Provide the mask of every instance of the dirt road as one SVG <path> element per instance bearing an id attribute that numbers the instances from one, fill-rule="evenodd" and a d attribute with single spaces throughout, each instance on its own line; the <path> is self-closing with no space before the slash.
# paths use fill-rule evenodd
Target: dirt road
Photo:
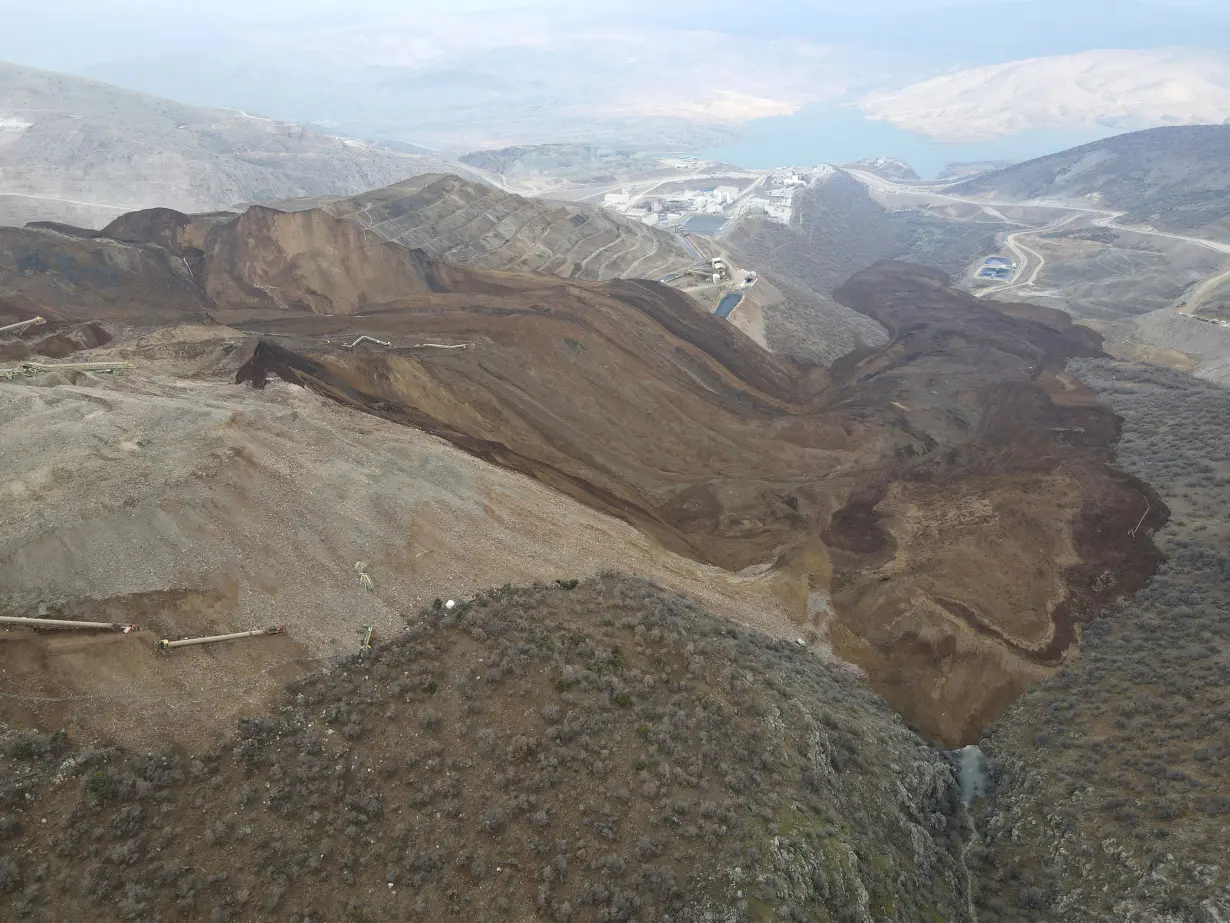
<path id="1" fill-rule="evenodd" d="M 1083 215 L 1097 216 L 1095 225 L 1119 231 L 1175 240 L 1230 255 L 1230 243 L 1172 233 L 1145 226 L 1127 226 L 1116 223 L 1127 213 L 1044 200 L 1018 201 L 990 200 L 954 196 L 927 188 L 893 182 L 862 170 L 845 168 L 847 173 L 871 189 L 885 195 L 908 195 L 933 199 L 945 202 L 986 206 L 1047 209 L 1068 211 L 1074 213 L 1067 220 L 1051 226 L 1010 235 L 1006 242 L 1011 250 L 1023 259 L 1026 253 L 1033 261 L 1028 279 L 1023 282 L 1015 281 L 978 292 L 979 297 L 985 297 L 1019 287 L 1034 284 L 1045 264 L 1045 259 L 1037 252 L 1019 243 L 1019 237 L 1045 234 Z M 1191 315 L 1200 302 L 1230 277 L 1230 269 L 1208 280 L 1178 309 L 1179 313 Z M 1025 271 L 1024 266 L 1016 278 L 1021 279 Z"/>
<path id="2" fill-rule="evenodd" d="M 1177 309 L 1179 313 L 1189 316 L 1195 316 L 1203 303 L 1212 295 L 1225 284 L 1230 283 L 1230 268 L 1224 272 L 1207 280 L 1198 287 L 1189 297 L 1185 298 L 1181 305 Z"/>
<path id="3" fill-rule="evenodd" d="M 1005 244 L 1019 262 L 1020 268 L 1012 280 L 978 291 L 976 295 L 983 298 L 1008 291 L 1015 288 L 1034 285 L 1046 262 L 1045 256 L 1023 243 L 1023 238 L 1052 232 L 1076 220 L 1079 215 L 1072 215 L 1043 228 L 1021 231 L 1010 234 L 1005 238 Z"/>

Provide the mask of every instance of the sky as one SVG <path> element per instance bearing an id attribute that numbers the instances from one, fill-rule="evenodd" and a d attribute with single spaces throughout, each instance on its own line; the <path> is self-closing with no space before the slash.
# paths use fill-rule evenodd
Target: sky
<path id="1" fill-rule="evenodd" d="M 563 23 L 587 23 L 611 29 L 662 27 L 711 30 L 754 38 L 793 36 L 832 45 L 905 52 L 922 60 L 966 64 L 981 64 L 1102 47 L 1139 48 L 1176 45 L 1230 52 L 1230 4 L 1222 0 L 839 0 L 676 0 L 666 3 L 637 0 L 249 0 L 217 0 L 196 4 L 169 4 L 162 0 L 0 0 L 0 59 L 52 68 L 77 69 L 158 47 L 196 47 L 261 26 L 304 28 L 325 25 L 342 27 L 439 14 L 480 18 L 492 12 L 554 18 Z"/>
<path id="2" fill-rule="evenodd" d="M 1190 119 L 1219 122 L 1223 98 L 1230 107 L 1230 0 L 670 0 L 218 0 L 190 5 L 151 0 L 0 0 L 0 60 L 75 73 L 189 103 L 234 107 L 360 136 L 408 141 L 442 149 L 562 140 L 618 141 L 718 147 L 771 126 L 772 145 L 780 143 L 782 126 L 765 121 L 846 107 L 941 144 L 954 112 L 973 120 L 969 136 L 1082 131 L 1108 132 Z M 1080 116 L 1061 111 L 1075 69 L 1067 56 L 1103 52 L 1157 52 L 1137 60 L 1161 76 L 1132 73 L 1132 58 L 1080 58 Z M 983 68 L 1042 58 L 1043 62 L 997 75 L 983 100 L 977 94 Z M 991 108 L 1015 105 L 1029 99 L 1029 118 L 995 121 Z M 810 130 L 809 137 L 859 129 L 844 116 Z M 1211 99 L 1206 107 L 1154 105 L 1159 100 Z M 943 109 L 950 118 L 928 123 L 930 109 Z M 954 75 L 953 84 L 936 90 L 929 81 Z"/>

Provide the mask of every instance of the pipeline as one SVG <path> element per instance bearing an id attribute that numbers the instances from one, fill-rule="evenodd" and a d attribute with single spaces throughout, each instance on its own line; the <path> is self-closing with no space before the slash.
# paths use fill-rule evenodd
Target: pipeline
<path id="1" fill-rule="evenodd" d="M 183 647 L 240 639 L 265 635 L 274 635 L 283 633 L 286 629 L 281 625 L 266 628 L 250 630 L 222 635 L 185 639 L 173 641 L 165 639 L 159 640 L 156 645 L 157 650 L 161 652 L 168 652 L 173 649 Z"/>
<path id="2" fill-rule="evenodd" d="M 350 344 L 343 344 L 343 348 L 351 349 L 363 342 L 367 342 L 386 347 L 392 347 L 391 342 L 365 335 L 361 335 Z"/>
<path id="3" fill-rule="evenodd" d="M 125 362 L 63 363 L 45 363 L 30 361 L 22 361 L 15 367 L 0 368 L 0 379 L 10 380 L 21 374 L 32 376 L 38 373 L 67 370 L 96 372 L 110 374 L 114 374 L 135 368 L 133 364 Z"/>
<path id="4" fill-rule="evenodd" d="M 27 373 L 44 372 L 62 370 L 92 371 L 107 373 L 115 373 L 136 368 L 132 363 L 124 362 L 96 362 L 74 363 L 44 363 L 29 361 L 24 361 L 19 364 Z"/>
<path id="5" fill-rule="evenodd" d="M 86 629 L 120 631 L 127 633 L 137 630 L 139 626 L 119 623 L 88 622 L 65 620 L 0 616 L 0 624 L 6 624 L 65 629 Z"/>
<path id="6" fill-rule="evenodd" d="M 41 325 L 46 323 L 45 317 L 37 316 L 36 317 L 23 321 L 9 325 L 0 327 L 0 334 L 9 333 L 16 333 L 24 330 L 29 327 Z"/>

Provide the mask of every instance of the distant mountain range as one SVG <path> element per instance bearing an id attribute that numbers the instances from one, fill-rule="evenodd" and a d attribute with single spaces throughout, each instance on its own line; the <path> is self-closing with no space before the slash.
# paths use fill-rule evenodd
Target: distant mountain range
<path id="1" fill-rule="evenodd" d="M 330 136 L 299 125 L 235 111 L 188 106 L 79 77 L 0 63 L 0 224 L 19 225 L 32 220 L 57 220 L 98 229 L 119 215 L 138 208 L 163 206 L 192 211 L 214 210 L 247 201 L 309 195 L 353 193 L 445 168 L 453 172 L 474 173 L 467 167 L 369 142 Z"/>

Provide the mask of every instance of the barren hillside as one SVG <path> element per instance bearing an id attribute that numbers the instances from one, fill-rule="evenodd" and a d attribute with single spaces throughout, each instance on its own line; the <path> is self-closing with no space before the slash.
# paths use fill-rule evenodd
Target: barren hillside
<path id="1" fill-rule="evenodd" d="M 764 313 L 765 342 L 777 353 L 829 364 L 852 350 L 884 343 L 884 330 L 867 317 L 844 306 L 832 296 L 854 274 L 886 259 L 902 259 L 959 276 L 971 260 L 993 248 L 998 224 L 950 222 L 912 213 L 894 214 L 873 200 L 861 183 L 841 172 L 800 194 L 791 226 L 750 217 L 740 220 L 724 239 L 739 260 L 768 274 L 787 297 Z"/>
<path id="2" fill-rule="evenodd" d="M 18 225 L 37 220 L 61 221 L 97 229 L 122 213 L 160 205 L 192 212 L 223 208 L 235 203 L 309 195 L 354 193 L 446 167 L 460 170 L 438 158 L 403 154 L 379 145 L 328 136 L 301 126 L 235 111 L 188 106 L 79 77 L 0 63 L 0 224 Z"/>
<path id="3" fill-rule="evenodd" d="M 642 172 L 653 161 L 640 155 L 592 145 L 567 144 L 545 144 L 526 147 L 517 146 L 494 150 L 474 151 L 458 158 L 460 162 L 489 173 L 514 180 L 531 181 L 544 178 L 555 180 L 565 179 L 571 183 L 580 184 L 605 182 L 614 183 L 621 172 Z"/>
<path id="4" fill-rule="evenodd" d="M 1125 134 L 979 176 L 949 190 L 956 194 L 993 195 L 1008 200 L 1047 199 L 1085 199 L 1095 206 L 1127 212 L 1125 223 L 1150 225 L 1172 231 L 1224 239 L 1230 235 L 1230 124 L 1158 128 Z"/>
<path id="5" fill-rule="evenodd" d="M 451 175 L 427 175 L 350 198 L 276 203 L 276 207 L 287 210 L 315 208 L 356 223 L 375 239 L 388 240 L 457 262 L 486 269 L 526 271 L 599 281 L 617 278 L 657 278 L 695 262 L 695 258 L 674 235 L 595 207 L 529 199 Z"/>
<path id="6" fill-rule="evenodd" d="M 0 470 L 0 611 L 10 615 L 135 622 L 144 630 L 130 635 L 0 634 L 0 717 L 138 746 L 171 741 L 198 747 L 231 730 L 235 716 L 259 710 L 283 684 L 325 658 L 357 649 L 359 628 L 371 624 L 382 638 L 400 630 L 403 615 L 439 597 L 464 597 L 489 586 L 589 576 L 606 567 L 640 574 L 699 600 L 722 615 L 793 640 L 801 629 L 790 620 L 790 585 L 775 574 L 736 576 L 672 554 L 625 523 L 591 510 L 530 479 L 501 470 L 420 431 L 350 410 L 301 388 L 275 384 L 261 391 L 233 384 L 234 372 L 253 344 L 247 335 L 216 325 L 131 329 L 94 323 L 39 338 L 27 346 L 57 355 L 72 347 L 105 345 L 77 358 L 130 361 L 138 368 L 120 377 L 57 373 L 0 384 Z M 289 635 L 230 647 L 186 649 L 170 660 L 153 653 L 154 640 L 241 630 L 282 623 Z M 365 561 L 375 587 L 365 593 L 353 569 Z M 0 349 L 0 360 L 21 357 L 10 344 Z"/>

